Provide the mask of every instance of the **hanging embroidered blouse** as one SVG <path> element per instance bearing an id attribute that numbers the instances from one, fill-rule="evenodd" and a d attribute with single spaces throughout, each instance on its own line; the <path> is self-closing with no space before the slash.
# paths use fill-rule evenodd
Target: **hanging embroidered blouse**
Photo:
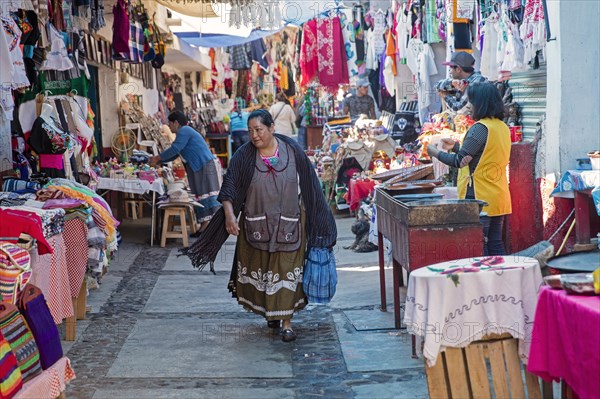
<path id="1" fill-rule="evenodd" d="M 323 86 L 337 89 L 339 84 L 345 84 L 349 83 L 349 76 L 346 56 L 344 50 L 340 20 L 338 16 L 331 18 L 322 18 L 317 20 L 318 67 L 318 71 L 319 83 Z"/>
<path id="2" fill-rule="evenodd" d="M 48 34 L 51 44 L 51 51 L 47 54 L 46 59 L 40 68 L 40 70 L 48 70 L 65 71 L 74 68 L 74 65 L 68 55 L 65 43 L 62 35 L 50 22 L 47 24 Z"/>
<path id="3" fill-rule="evenodd" d="M 67 133 L 60 130 L 55 126 L 39 116 L 34 123 L 29 141 L 33 149 L 39 154 L 61 154 L 73 146 L 72 137 Z"/>
<path id="4" fill-rule="evenodd" d="M 523 41 L 524 49 L 524 62 L 528 63 L 536 56 L 536 52 L 545 48 L 546 38 L 546 28 L 544 18 L 544 3 L 540 0 L 527 0 L 524 11 L 523 22 L 520 28 L 520 36 Z"/>
<path id="5" fill-rule="evenodd" d="M 8 46 L 8 48 L 13 67 L 12 80 L 12 89 L 16 89 L 30 86 L 30 83 L 27 77 L 23 60 L 23 54 L 20 47 L 21 31 L 14 20 L 11 18 L 0 18 Z"/>

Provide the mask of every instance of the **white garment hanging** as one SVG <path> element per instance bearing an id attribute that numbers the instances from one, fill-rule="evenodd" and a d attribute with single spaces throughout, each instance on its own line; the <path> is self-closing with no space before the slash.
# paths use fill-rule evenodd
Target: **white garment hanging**
<path id="1" fill-rule="evenodd" d="M 528 68 L 524 61 L 524 47 L 519 34 L 517 26 L 511 23 L 508 35 L 508 40 L 505 52 L 505 56 L 502 65 L 501 70 L 515 72 L 519 72 L 526 71 Z"/>
<path id="2" fill-rule="evenodd" d="M 416 77 L 416 81 L 420 119 L 423 122 L 427 121 L 429 112 L 434 110 L 429 108 L 435 101 L 435 99 L 439 97 L 433 89 L 431 78 L 432 75 L 436 75 L 438 72 L 435 62 L 434 52 L 429 44 L 424 44 L 422 48 L 423 50 L 418 57 L 418 73 Z"/>
<path id="3" fill-rule="evenodd" d="M 407 51 L 406 63 L 413 75 L 417 75 L 419 73 L 418 60 L 419 56 L 424 50 L 423 48 L 424 44 L 421 40 L 417 38 L 413 38 L 408 42 Z"/>
<path id="4" fill-rule="evenodd" d="M 500 65 L 498 62 L 496 49 L 498 45 L 498 32 L 496 26 L 497 21 L 493 19 L 489 18 L 485 20 L 485 24 L 482 29 L 483 37 L 483 47 L 481 50 L 480 73 L 490 80 L 496 80 L 499 74 L 500 69 Z"/>
<path id="5" fill-rule="evenodd" d="M 12 77 L 14 72 L 14 68 L 11 57 L 7 41 L 7 36 L 2 29 L 0 32 L 0 106 L 4 111 L 7 119 L 11 121 L 14 108 L 14 100 L 12 94 Z"/>
<path id="6" fill-rule="evenodd" d="M 11 80 L 9 80 L 12 84 L 12 89 L 16 89 L 30 86 L 30 83 L 27 77 L 23 60 L 23 54 L 20 45 L 20 41 L 22 34 L 20 29 L 12 18 L 1 18 L 5 37 L 13 67 Z"/>
<path id="7" fill-rule="evenodd" d="M 65 43 L 62 34 L 50 23 L 47 24 L 49 32 L 49 38 L 51 42 L 51 50 L 47 55 L 45 60 L 40 68 L 42 70 L 50 70 L 65 71 L 73 68 L 74 66 L 68 55 Z"/>

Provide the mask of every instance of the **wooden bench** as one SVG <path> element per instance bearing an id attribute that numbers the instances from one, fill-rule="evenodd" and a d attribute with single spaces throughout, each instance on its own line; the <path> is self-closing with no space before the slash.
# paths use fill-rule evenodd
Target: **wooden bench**
<path id="1" fill-rule="evenodd" d="M 434 398 L 513 398 L 523 398 L 527 397 L 531 399 L 553 398 L 552 384 L 543 381 L 540 388 L 540 379 L 527 371 L 520 361 L 518 353 L 518 340 L 507 334 L 496 336 L 488 336 L 483 340 L 474 342 L 463 348 L 446 348 L 445 352 L 440 353 L 434 367 L 425 366 L 429 397 Z"/>

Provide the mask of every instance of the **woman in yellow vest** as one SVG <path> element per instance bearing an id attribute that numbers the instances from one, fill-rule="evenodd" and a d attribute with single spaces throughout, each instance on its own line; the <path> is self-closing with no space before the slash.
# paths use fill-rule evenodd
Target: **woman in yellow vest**
<path id="1" fill-rule="evenodd" d="M 507 174 L 507 166 L 509 162 L 511 147 L 511 142 L 509 128 L 503 121 L 504 115 L 504 106 L 500 93 L 494 85 L 486 82 L 474 84 L 468 87 L 467 94 L 471 108 L 472 117 L 477 122 L 468 131 L 461 145 L 449 139 L 444 139 L 441 144 L 443 149 L 450 152 L 441 152 L 436 146 L 430 145 L 426 148 L 429 155 L 437 158 L 443 163 L 450 166 L 460 168 L 457 182 L 459 199 L 476 199 L 485 201 L 488 205 L 482 209 L 487 215 L 479 217 L 484 227 L 484 255 L 505 255 L 505 250 L 502 234 L 505 216 L 511 214 L 512 210 Z"/>

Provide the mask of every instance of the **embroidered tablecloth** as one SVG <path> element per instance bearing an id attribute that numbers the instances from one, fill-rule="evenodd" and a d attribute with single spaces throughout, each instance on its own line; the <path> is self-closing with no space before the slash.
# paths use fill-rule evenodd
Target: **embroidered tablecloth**
<path id="1" fill-rule="evenodd" d="M 551 196 L 565 198 L 574 198 L 574 191 L 583 191 L 588 189 L 592 189 L 592 197 L 598 215 L 600 215 L 600 170 L 581 171 L 577 170 L 568 170 L 563 175 L 559 181 L 556 188 L 552 191 Z"/>
<path id="2" fill-rule="evenodd" d="M 56 399 L 65 389 L 67 383 L 76 377 L 74 372 L 71 367 L 69 358 L 63 357 L 52 366 L 33 379 L 25 383 L 20 391 L 16 394 L 15 399 Z"/>
<path id="3" fill-rule="evenodd" d="M 30 282 L 41 289 L 47 302 L 55 324 L 60 324 L 63 319 L 74 315 L 71 294 L 66 253 L 66 247 L 62 233 L 47 239 L 55 253 L 41 256 L 37 254 L 37 250 L 30 251 L 31 257 L 32 276 Z"/>
<path id="4" fill-rule="evenodd" d="M 538 262 L 534 258 L 507 256 L 503 257 L 486 257 L 458 260 L 440 263 L 412 271 L 410 275 L 407 294 L 404 321 L 410 333 L 424 338 L 423 354 L 430 366 L 435 365 L 438 354 L 447 347 L 463 347 L 489 334 L 509 333 L 515 338 L 519 339 L 519 350 L 522 360 L 526 362 L 538 291 L 542 283 L 542 278 Z"/>
<path id="5" fill-rule="evenodd" d="M 529 356 L 528 370 L 548 381 L 563 379 L 575 392 L 581 398 L 591 398 L 600 396 L 600 296 L 578 296 L 570 295 L 562 290 L 553 290 L 543 286 L 538 299 L 538 305 L 536 311 L 531 346 Z"/>
<path id="6" fill-rule="evenodd" d="M 157 179 L 152 183 L 146 180 L 134 179 L 123 179 L 103 178 L 99 178 L 97 186 L 98 189 L 103 189 L 136 194 L 145 194 L 152 190 L 161 196 L 165 193 L 164 186 L 162 179 Z"/>

